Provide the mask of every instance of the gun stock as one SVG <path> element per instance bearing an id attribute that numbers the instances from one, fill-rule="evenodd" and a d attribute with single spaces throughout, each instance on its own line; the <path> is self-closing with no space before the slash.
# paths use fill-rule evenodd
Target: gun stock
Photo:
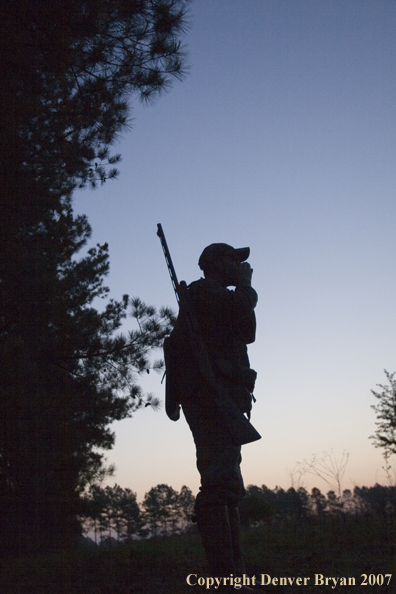
<path id="1" fill-rule="evenodd" d="M 242 445 L 256 441 L 262 438 L 261 436 L 251 423 L 239 409 L 237 406 L 231 399 L 227 398 L 215 397 L 216 406 L 219 408 L 224 419 L 231 434 L 233 443 L 236 445 Z"/>

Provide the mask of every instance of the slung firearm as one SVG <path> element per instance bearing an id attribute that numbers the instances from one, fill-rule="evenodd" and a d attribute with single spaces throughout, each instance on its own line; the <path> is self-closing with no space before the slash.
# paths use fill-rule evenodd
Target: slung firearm
<path id="1" fill-rule="evenodd" d="M 224 394 L 216 381 L 206 347 L 202 339 L 199 325 L 189 298 L 187 285 L 184 281 L 178 282 L 176 274 L 161 224 L 157 224 L 157 235 L 159 236 L 172 283 L 179 306 L 179 315 L 183 314 L 193 356 L 201 379 L 213 395 L 213 399 L 227 425 L 235 445 L 241 445 L 260 440 L 261 436 L 233 401 Z M 177 420 L 179 416 L 178 408 L 177 413 L 168 414 L 172 420 Z"/>

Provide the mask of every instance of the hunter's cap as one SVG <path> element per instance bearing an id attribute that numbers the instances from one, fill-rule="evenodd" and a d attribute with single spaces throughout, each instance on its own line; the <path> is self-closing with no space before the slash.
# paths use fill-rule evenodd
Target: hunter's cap
<path id="1" fill-rule="evenodd" d="M 213 262 L 222 256 L 229 255 L 236 258 L 241 262 L 244 262 L 249 257 L 250 251 L 250 247 L 238 248 L 234 248 L 228 244 L 222 243 L 215 243 L 206 247 L 203 251 L 199 259 L 198 263 L 200 268 L 204 270 Z"/>

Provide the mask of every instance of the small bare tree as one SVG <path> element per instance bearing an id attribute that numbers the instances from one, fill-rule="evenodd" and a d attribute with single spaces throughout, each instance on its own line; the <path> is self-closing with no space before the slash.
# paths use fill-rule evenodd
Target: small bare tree
<path id="1" fill-rule="evenodd" d="M 344 450 L 338 460 L 333 454 L 333 449 L 329 452 L 324 452 L 322 457 L 318 458 L 317 454 L 313 454 L 310 461 L 304 460 L 301 463 L 297 462 L 294 473 L 298 469 L 300 478 L 305 474 L 311 474 L 316 476 L 325 481 L 332 491 L 336 492 L 341 499 L 342 493 L 342 482 L 346 469 L 349 457 L 349 453 Z"/>
<path id="2" fill-rule="evenodd" d="M 300 463 L 296 463 L 294 467 L 285 471 L 290 479 L 291 487 L 297 491 L 301 488 L 305 488 L 303 477 L 306 473 L 306 472 L 302 467 Z"/>

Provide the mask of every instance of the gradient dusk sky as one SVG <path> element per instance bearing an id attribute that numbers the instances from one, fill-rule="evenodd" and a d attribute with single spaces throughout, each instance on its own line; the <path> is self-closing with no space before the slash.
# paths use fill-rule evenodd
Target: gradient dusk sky
<path id="1" fill-rule="evenodd" d="M 252 421 L 263 436 L 261 441 L 243 447 L 243 472 L 246 484 L 291 487 L 290 473 L 297 462 L 331 449 L 337 459 L 345 449 L 350 455 L 343 488 L 386 482 L 381 455 L 368 438 L 375 430 L 374 398 L 370 390 L 386 380 L 383 370 L 396 371 L 396 229 L 396 2 L 392 0 L 196 0 L 191 4 L 185 41 L 190 67 L 188 77 L 148 107 L 132 101 L 132 129 L 125 132 L 113 151 L 122 153 L 121 176 L 93 192 L 86 190 L 75 195 L 75 212 L 86 213 L 93 228 L 92 243 L 109 241 L 111 271 L 107 282 L 115 299 L 127 293 L 155 306 L 177 306 L 155 227 L 162 224 L 179 278 L 190 282 L 200 277 L 197 260 L 205 245 L 223 241 L 237 247 L 250 246 L 253 283 L 259 294 L 257 340 L 249 349 L 251 365 L 259 372 Z M 116 476 L 108 481 L 137 491 L 139 501 L 151 487 L 164 482 L 178 490 L 185 484 L 195 492 L 199 485 L 192 438 L 184 419 L 174 423 L 167 419 L 163 406 L 161 411 L 141 410 L 130 419 L 115 423 L 116 445 L 106 458 L 117 465 Z M 164 400 L 164 388 L 159 374 L 142 378 L 142 385 Z M 305 477 L 304 485 L 328 490 L 322 481 Z"/>

